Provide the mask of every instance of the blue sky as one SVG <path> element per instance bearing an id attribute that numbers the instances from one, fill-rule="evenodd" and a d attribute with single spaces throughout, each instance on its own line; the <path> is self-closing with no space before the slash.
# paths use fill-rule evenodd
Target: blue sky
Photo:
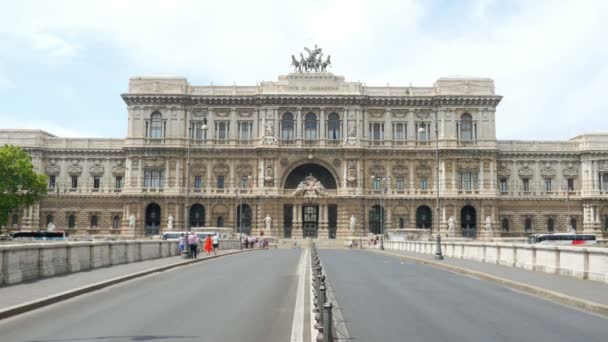
<path id="1" fill-rule="evenodd" d="M 125 137 L 127 110 L 119 95 L 127 89 L 129 76 L 163 73 L 184 76 L 193 84 L 254 84 L 289 72 L 290 55 L 316 43 L 332 56 L 333 72 L 354 81 L 364 81 L 369 85 L 410 85 L 430 86 L 439 77 L 457 75 L 489 77 L 495 79 L 498 93 L 505 96 L 498 110 L 497 136 L 501 139 L 551 140 L 567 139 L 584 132 L 608 129 L 608 105 L 603 99 L 608 83 L 608 22 L 601 16 L 608 12 L 608 2 L 600 0 L 561 1 L 529 0 L 419 0 L 361 1 L 355 0 L 293 2 L 277 1 L 100 1 L 21 1 L 0 2 L 0 128 L 39 128 L 61 136 Z"/>

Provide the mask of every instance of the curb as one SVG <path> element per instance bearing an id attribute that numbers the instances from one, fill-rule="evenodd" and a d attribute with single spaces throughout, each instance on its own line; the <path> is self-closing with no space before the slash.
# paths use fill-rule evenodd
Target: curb
<path id="1" fill-rule="evenodd" d="M 0 320 L 1 320 L 43 307 L 72 298 L 117 284 L 152 274 L 161 272 L 175 268 L 205 261 L 211 260 L 216 258 L 252 251 L 254 250 L 240 250 L 219 255 L 215 255 L 200 259 L 195 259 L 158 267 L 122 276 L 63 292 L 25 303 L 12 306 L 4 309 L 0 309 Z"/>
<path id="2" fill-rule="evenodd" d="M 384 251 L 371 250 L 379 254 L 385 254 L 398 257 L 403 259 L 436 267 L 457 273 L 466 275 L 493 282 L 503 286 L 545 299 L 553 301 L 560 304 L 570 306 L 604 316 L 608 318 L 608 306 L 573 297 L 563 293 L 549 290 L 534 286 L 495 276 L 482 272 L 445 264 L 440 262 Z"/>

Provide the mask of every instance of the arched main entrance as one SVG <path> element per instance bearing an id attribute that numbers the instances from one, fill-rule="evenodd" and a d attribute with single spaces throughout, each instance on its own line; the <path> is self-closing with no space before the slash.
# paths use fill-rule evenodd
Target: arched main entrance
<path id="1" fill-rule="evenodd" d="M 145 214 L 145 232 L 144 232 L 146 236 L 159 234 L 160 229 L 161 217 L 161 209 L 159 205 L 155 203 L 151 203 L 146 207 Z"/>
<path id="2" fill-rule="evenodd" d="M 477 229 L 476 226 L 477 219 L 476 218 L 476 211 L 474 207 L 468 205 L 461 208 L 461 220 L 462 236 L 465 237 L 476 238 Z"/>
<path id="3" fill-rule="evenodd" d="M 432 212 L 431 210 L 428 206 L 425 205 L 418 207 L 416 211 L 416 228 L 420 228 L 429 229 L 432 227 Z"/>
<path id="4" fill-rule="evenodd" d="M 204 227 L 205 225 L 205 207 L 199 204 L 195 204 L 191 206 L 190 213 L 190 227 Z"/>
<path id="5" fill-rule="evenodd" d="M 308 163 L 299 166 L 293 169 L 289 174 L 286 179 L 284 189 L 296 189 L 300 183 L 308 176 L 312 176 L 322 184 L 325 189 L 337 189 L 337 183 L 335 178 L 331 172 L 326 168 L 320 165 L 312 163 Z"/>
<path id="6" fill-rule="evenodd" d="M 237 232 L 239 232 L 247 235 L 251 234 L 252 222 L 252 212 L 251 207 L 247 204 L 243 204 L 236 207 L 237 212 Z"/>

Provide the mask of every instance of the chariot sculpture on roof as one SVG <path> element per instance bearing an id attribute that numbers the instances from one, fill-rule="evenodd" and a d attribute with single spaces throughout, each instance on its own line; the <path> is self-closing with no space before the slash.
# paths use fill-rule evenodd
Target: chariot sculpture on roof
<path id="1" fill-rule="evenodd" d="M 304 57 L 301 52 L 299 61 L 292 53 L 292 62 L 291 64 L 294 68 L 294 72 L 299 72 L 299 73 L 312 71 L 319 72 L 327 72 L 327 67 L 331 65 L 331 55 L 328 55 L 324 61 L 323 58 L 322 48 L 318 48 L 316 44 L 313 50 L 310 49 L 304 46 L 304 50 L 308 53 L 308 57 Z"/>

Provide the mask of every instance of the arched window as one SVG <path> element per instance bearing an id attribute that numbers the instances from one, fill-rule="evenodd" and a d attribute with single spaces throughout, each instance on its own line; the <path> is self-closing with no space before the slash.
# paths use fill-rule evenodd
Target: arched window
<path id="1" fill-rule="evenodd" d="M 431 209 L 427 206 L 423 205 L 423 206 L 418 207 L 416 211 L 416 228 L 431 228 L 432 224 L 432 213 Z"/>
<path id="2" fill-rule="evenodd" d="M 97 215 L 92 215 L 90 221 L 91 221 L 90 224 L 91 228 L 96 228 L 98 223 L 98 220 Z"/>
<path id="3" fill-rule="evenodd" d="M 524 224 L 525 231 L 528 232 L 532 230 L 532 222 L 531 218 L 526 218 Z"/>
<path id="4" fill-rule="evenodd" d="M 190 227 L 204 227 L 205 225 L 205 207 L 199 204 L 193 204 L 190 210 Z"/>
<path id="5" fill-rule="evenodd" d="M 217 227 L 223 227 L 224 225 L 224 220 L 222 216 L 218 216 L 220 217 L 217 217 Z"/>
<path id="6" fill-rule="evenodd" d="M 68 228 L 75 228 L 75 215 L 71 214 L 73 215 L 69 215 L 68 220 Z"/>
<path id="7" fill-rule="evenodd" d="M 549 218 L 547 221 L 547 229 L 549 232 L 553 232 L 555 228 L 555 223 L 553 218 Z"/>
<path id="8" fill-rule="evenodd" d="M 405 227 L 405 219 L 402 217 L 400 217 L 399 220 L 399 229 L 404 229 Z"/>
<path id="9" fill-rule="evenodd" d="M 150 120 L 150 133 L 149 137 L 153 139 L 158 139 L 162 138 L 162 116 L 159 112 L 155 112 L 151 115 Z"/>
<path id="10" fill-rule="evenodd" d="M 340 118 L 338 114 L 336 113 L 331 113 L 328 117 L 328 121 L 327 128 L 328 126 L 327 135 L 327 139 L 332 140 L 340 140 L 341 138 L 340 123 Z"/>
<path id="11" fill-rule="evenodd" d="M 509 230 L 509 220 L 507 218 L 503 218 L 501 224 L 501 228 L 503 232 L 508 232 Z"/>
<path id="12" fill-rule="evenodd" d="M 112 228 L 116 229 L 120 228 L 120 217 L 117 215 L 113 217 L 112 226 Z"/>
<path id="13" fill-rule="evenodd" d="M 577 228 L 577 222 L 576 218 L 571 218 L 570 221 L 570 227 L 574 230 L 578 229 Z"/>
<path id="14" fill-rule="evenodd" d="M 14 214 L 13 216 L 12 214 L 11 224 L 13 228 L 14 226 L 14 228 L 18 226 L 18 215 Z"/>
<path id="15" fill-rule="evenodd" d="M 304 129 L 305 127 L 304 138 L 307 140 L 311 140 L 318 139 L 317 130 L 317 118 L 316 114 L 310 112 L 306 114 L 305 118 Z"/>
<path id="16" fill-rule="evenodd" d="M 463 140 L 472 140 L 473 138 L 473 129 L 472 116 L 467 113 L 466 113 L 461 116 L 460 121 L 460 139 Z"/>
<path id="17" fill-rule="evenodd" d="M 49 215 L 46 216 L 46 224 L 48 227 L 49 223 L 53 223 L 53 216 L 49 214 Z"/>
<path id="18" fill-rule="evenodd" d="M 281 124 L 281 139 L 284 140 L 293 140 L 294 138 L 294 115 L 288 112 L 283 114 Z"/>

